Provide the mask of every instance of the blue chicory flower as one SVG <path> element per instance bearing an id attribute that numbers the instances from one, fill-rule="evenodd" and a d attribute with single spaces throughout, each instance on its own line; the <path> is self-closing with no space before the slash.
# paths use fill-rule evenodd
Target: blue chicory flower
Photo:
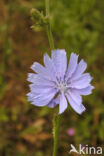
<path id="1" fill-rule="evenodd" d="M 32 82 L 33 83 L 29 85 L 30 89 L 30 93 L 27 94 L 28 98 L 28 101 L 31 101 L 31 104 L 38 106 L 47 106 L 52 108 L 59 104 L 59 114 L 63 113 L 66 109 L 68 106 L 67 101 L 69 102 L 71 106 L 78 114 L 83 114 L 81 113 L 85 111 L 85 108 L 82 103 L 82 96 L 80 95 L 88 95 L 92 93 L 92 89 L 94 88 L 90 83 L 92 79 L 92 78 L 89 73 L 82 73 L 86 70 L 87 66 L 86 62 L 82 59 L 78 64 L 78 57 L 75 53 L 71 53 L 71 54 L 68 67 L 67 69 L 67 58 L 66 53 L 64 49 L 60 49 L 56 50 L 52 50 L 51 59 L 46 53 L 44 56 L 44 61 L 45 67 L 36 62 L 31 66 L 32 70 L 36 73 L 29 73 L 28 76 L 28 81 Z"/>

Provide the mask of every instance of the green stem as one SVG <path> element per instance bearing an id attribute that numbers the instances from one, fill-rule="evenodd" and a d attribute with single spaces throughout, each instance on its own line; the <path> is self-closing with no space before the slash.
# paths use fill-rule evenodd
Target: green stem
<path id="1" fill-rule="evenodd" d="M 50 20 L 50 18 L 49 21 L 46 27 L 47 34 L 48 36 L 49 44 L 51 49 L 54 49 L 54 43 L 51 29 Z M 46 14 L 47 17 L 49 18 L 49 0 L 45 0 Z"/>
<path id="2" fill-rule="evenodd" d="M 54 139 L 53 152 L 53 156 L 56 156 L 58 147 L 58 136 L 59 132 L 60 120 L 60 115 L 58 115 L 58 116 L 54 118 L 53 125 L 53 131 Z M 51 50 L 52 49 L 54 49 L 54 43 L 52 34 L 50 22 L 49 9 L 49 0 L 45 0 L 46 14 L 46 15 L 49 19 L 47 27 L 46 26 L 48 38 Z"/>
<path id="3" fill-rule="evenodd" d="M 53 156 L 56 156 L 58 147 L 58 141 L 59 131 L 60 121 L 61 115 L 58 115 L 58 116 L 54 118 L 53 123 L 54 127 L 53 128 L 54 142 L 53 152 Z"/>

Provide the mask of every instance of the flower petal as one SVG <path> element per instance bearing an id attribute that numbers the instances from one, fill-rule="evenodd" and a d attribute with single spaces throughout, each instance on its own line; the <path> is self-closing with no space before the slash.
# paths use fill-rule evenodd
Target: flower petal
<path id="1" fill-rule="evenodd" d="M 34 94 L 30 93 L 32 94 L 31 97 L 29 96 L 30 97 L 30 101 L 32 101 L 32 105 L 33 104 L 37 106 L 44 106 L 48 104 L 56 94 L 58 92 L 54 89 L 52 90 L 50 91 L 52 92 L 48 92 L 47 94 L 47 92 L 40 94 Z"/>
<path id="2" fill-rule="evenodd" d="M 26 79 L 30 82 L 34 83 L 36 81 L 39 76 L 36 74 L 32 73 L 28 73 L 28 78 Z"/>
<path id="3" fill-rule="evenodd" d="M 59 95 L 57 98 L 52 100 L 47 106 L 51 108 L 53 108 L 57 105 L 59 104 Z"/>
<path id="4" fill-rule="evenodd" d="M 35 89 L 36 87 L 36 89 L 41 86 L 46 87 L 55 87 L 55 82 L 48 80 L 47 80 L 36 74 L 34 74 L 34 75 L 30 73 L 28 76 L 28 79 L 26 79 L 34 84 L 29 85 L 32 90 L 32 88 Z"/>
<path id="5" fill-rule="evenodd" d="M 92 78 L 89 73 L 86 73 L 82 75 L 79 79 L 72 81 L 69 85 L 69 87 L 80 89 L 88 87 L 90 82 L 92 79 Z"/>
<path id="6" fill-rule="evenodd" d="M 91 85 L 88 86 L 88 87 L 81 89 L 73 89 L 75 90 L 81 95 L 88 95 L 92 93 L 92 90 L 95 88 Z"/>
<path id="7" fill-rule="evenodd" d="M 83 104 L 78 105 L 70 95 L 71 94 L 66 94 L 66 96 L 68 100 L 68 101 L 73 109 L 79 114 L 82 114 L 85 110 L 85 106 L 84 108 Z"/>
<path id="8" fill-rule="evenodd" d="M 34 93 L 38 94 L 36 93 L 40 94 L 47 93 L 48 95 L 51 91 L 52 89 L 53 91 L 54 87 L 48 86 L 37 86 L 33 84 L 29 85 L 30 87 L 30 89 L 32 93 Z M 59 89 L 54 89 L 57 90 Z"/>
<path id="9" fill-rule="evenodd" d="M 87 63 L 82 59 L 77 66 L 77 67 L 74 73 L 73 74 L 71 79 L 74 80 L 80 77 L 83 72 L 84 72 L 87 67 Z"/>
<path id="10" fill-rule="evenodd" d="M 67 78 L 70 78 L 76 69 L 77 65 L 78 57 L 79 56 L 74 53 L 71 53 L 71 54 L 68 67 L 66 75 Z"/>
<path id="11" fill-rule="evenodd" d="M 51 80 L 50 76 L 46 70 L 46 68 L 42 66 L 42 65 L 37 62 L 34 62 L 32 66 L 31 65 L 31 69 L 37 73 L 44 78 L 47 79 Z"/>
<path id="12" fill-rule="evenodd" d="M 50 94 L 53 90 L 53 88 L 49 87 L 39 86 L 37 87 L 36 85 L 34 89 L 34 86 L 31 86 L 30 90 L 31 88 L 31 92 L 27 94 L 28 98 L 30 96 L 32 100 L 33 100 L 38 97 L 42 96 L 46 94 Z M 54 89 L 54 90 L 58 91 L 55 89 Z"/>
<path id="13" fill-rule="evenodd" d="M 79 106 L 82 102 L 82 98 L 79 93 L 76 89 L 70 89 L 69 93 L 70 91 L 70 96 L 71 96 L 73 100 L 74 98 L 74 100 Z"/>
<path id="14" fill-rule="evenodd" d="M 67 107 L 67 103 L 66 96 L 65 98 L 63 91 L 60 95 L 60 99 L 59 110 L 59 114 L 63 113 Z"/>
<path id="15" fill-rule="evenodd" d="M 66 53 L 64 49 L 60 50 L 53 50 L 52 53 L 52 60 L 54 64 L 57 71 L 58 76 L 57 74 L 57 76 L 62 77 L 64 77 L 66 71 L 67 65 L 67 60 Z"/>
<path id="16" fill-rule="evenodd" d="M 44 63 L 46 67 L 46 69 L 49 74 L 52 78 L 52 80 L 56 80 L 56 75 L 55 77 L 56 73 L 56 70 L 54 65 L 53 62 L 48 55 L 49 54 L 45 54 L 44 57 Z"/>

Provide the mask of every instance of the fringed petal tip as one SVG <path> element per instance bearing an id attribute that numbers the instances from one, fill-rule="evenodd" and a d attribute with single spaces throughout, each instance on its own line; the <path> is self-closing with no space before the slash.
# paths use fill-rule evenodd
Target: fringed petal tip
<path id="1" fill-rule="evenodd" d="M 82 115 L 86 110 L 86 109 L 82 104 L 81 109 L 81 111 L 77 114 Z"/>

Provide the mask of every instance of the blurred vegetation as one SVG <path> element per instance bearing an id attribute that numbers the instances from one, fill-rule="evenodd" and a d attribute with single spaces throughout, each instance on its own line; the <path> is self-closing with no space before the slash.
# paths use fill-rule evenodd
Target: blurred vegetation
<path id="1" fill-rule="evenodd" d="M 35 8 L 45 12 L 44 0 L 29 0 L 31 1 L 23 0 L 14 0 L 16 1 L 8 0 L 2 0 L 0 3 L 0 156 L 13 156 L 11 155 L 20 156 L 50 156 L 52 153 L 52 120 L 55 109 L 48 109 L 47 107 L 41 108 L 29 104 L 26 99 L 26 93 L 29 92 L 27 77 L 27 73 L 30 72 L 30 65 L 35 61 L 42 62 L 43 53 L 50 50 L 47 37 L 45 32 L 33 32 L 31 28 L 32 23 L 30 15 L 30 9 Z M 59 155 L 64 156 L 68 156 L 71 142 L 75 145 L 81 144 L 85 145 L 102 146 L 104 145 L 104 91 L 104 43 L 103 44 L 104 38 L 104 0 L 53 0 L 51 3 L 51 24 L 55 42 L 55 48 L 65 48 L 69 57 L 71 52 L 73 51 L 80 54 L 80 58 L 84 58 L 88 65 L 88 70 L 94 78 L 92 83 L 96 87 L 92 95 L 83 98 L 83 102 L 87 109 L 85 113 L 81 116 L 77 115 L 70 107 L 62 114 L 62 119 L 60 129 Z M 67 135 L 67 130 L 69 127 L 74 127 L 76 134 L 72 137 Z"/>

